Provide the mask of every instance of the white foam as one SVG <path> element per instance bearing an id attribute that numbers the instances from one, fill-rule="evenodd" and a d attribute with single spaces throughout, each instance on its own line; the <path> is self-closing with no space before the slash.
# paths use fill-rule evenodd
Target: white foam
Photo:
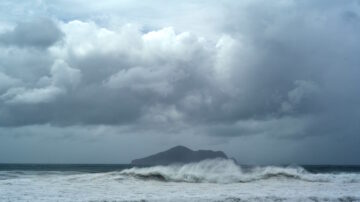
<path id="1" fill-rule="evenodd" d="M 121 172 L 93 173 L 53 172 L 33 172 L 19 173 L 8 171 L 0 171 L 0 175 L 5 176 L 0 181 L 0 201 L 73 201 L 77 202 L 84 201 L 139 201 L 143 200 L 150 201 L 360 201 L 360 189 L 359 174 L 310 174 L 300 167 L 289 168 L 273 167 L 253 168 L 249 172 L 230 161 L 216 160 L 180 166 L 159 166 L 148 168 L 134 168 L 125 170 Z M 138 178 L 138 174 L 146 175 L 155 173 L 166 176 L 167 180 L 157 180 Z"/>
<path id="2" fill-rule="evenodd" d="M 360 182 L 360 175 L 356 174 L 311 174 L 301 167 L 277 167 L 275 166 L 259 167 L 254 168 L 246 172 L 239 166 L 235 164 L 232 160 L 218 159 L 213 159 L 211 160 L 207 160 L 196 163 L 181 165 L 158 166 L 143 168 L 134 168 L 123 170 L 120 174 L 136 177 L 143 179 L 149 179 L 179 182 L 193 182 L 228 183 L 250 182 L 260 180 L 266 180 L 272 178 L 294 180 L 299 180 L 315 182 L 343 181 L 346 182 Z"/>

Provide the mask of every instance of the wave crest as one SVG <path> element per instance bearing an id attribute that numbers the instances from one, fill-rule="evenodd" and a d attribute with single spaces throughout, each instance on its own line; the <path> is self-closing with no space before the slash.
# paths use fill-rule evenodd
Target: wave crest
<path id="1" fill-rule="evenodd" d="M 326 176 L 326 174 L 311 174 L 301 167 L 278 167 L 274 166 L 260 167 L 253 168 L 248 170 L 244 169 L 236 164 L 232 160 L 218 159 L 213 159 L 209 160 L 205 160 L 200 162 L 181 165 L 158 166 L 143 168 L 133 168 L 124 170 L 119 173 L 123 175 L 131 176 L 142 179 L 146 179 L 175 182 L 190 182 L 197 183 L 201 182 L 218 183 L 229 183 L 250 182 L 260 180 L 265 180 L 274 178 L 281 179 L 286 179 L 321 182 L 327 182 L 332 180 L 330 176 Z"/>

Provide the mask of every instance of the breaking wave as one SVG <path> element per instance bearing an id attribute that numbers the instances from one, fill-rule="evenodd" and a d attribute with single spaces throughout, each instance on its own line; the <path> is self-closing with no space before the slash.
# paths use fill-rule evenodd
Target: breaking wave
<path id="1" fill-rule="evenodd" d="M 274 179 L 295 180 L 299 180 L 311 182 L 338 182 L 353 183 L 360 182 L 360 175 L 353 173 L 334 174 L 330 173 L 314 174 L 307 171 L 301 167 L 279 167 L 275 166 L 257 167 L 249 169 L 245 169 L 235 164 L 232 160 L 218 159 L 213 159 L 209 160 L 205 160 L 200 162 L 181 165 L 157 166 L 142 168 L 135 167 L 121 171 L 120 174 L 146 180 L 157 180 L 169 182 L 180 182 L 203 183 L 243 183 L 264 180 Z"/>
<path id="2" fill-rule="evenodd" d="M 360 201 L 360 175 L 359 171 L 341 173 L 332 170 L 324 172 L 315 171 L 311 169 L 307 170 L 301 167 L 278 167 L 274 166 L 260 167 L 249 167 L 239 166 L 232 161 L 217 159 L 182 165 L 158 166 L 143 168 L 133 168 L 108 172 L 58 171 L 31 171 L 6 170 L 0 171 L 0 201 L 73 201 L 77 202 L 90 201 L 95 202 L 114 201 L 147 201 L 151 202 L 188 201 L 206 202 L 210 201 L 225 202 L 256 201 L 284 201 L 337 201 Z"/>

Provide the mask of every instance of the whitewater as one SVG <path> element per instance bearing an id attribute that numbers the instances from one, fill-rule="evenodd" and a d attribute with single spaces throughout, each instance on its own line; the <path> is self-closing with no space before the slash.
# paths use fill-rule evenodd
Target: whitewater
<path id="1" fill-rule="evenodd" d="M 235 164 L 232 160 L 214 159 L 191 164 L 147 167 L 140 167 L 126 168 L 115 171 L 97 172 L 69 170 L 56 171 L 43 169 L 39 170 L 4 169 L 0 171 L 0 201 L 90 201 L 94 202 L 107 201 L 227 201 L 360 201 L 360 172 L 311 172 L 299 166 L 283 167 L 276 166 L 244 167 Z"/>

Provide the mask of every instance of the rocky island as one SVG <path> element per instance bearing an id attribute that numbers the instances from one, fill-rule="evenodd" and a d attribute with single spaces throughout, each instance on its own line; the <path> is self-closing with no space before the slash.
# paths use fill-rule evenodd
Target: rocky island
<path id="1" fill-rule="evenodd" d="M 138 159 L 133 160 L 130 164 L 137 165 L 161 165 L 178 164 L 182 164 L 203 161 L 201 160 L 219 158 L 228 159 L 228 158 L 225 153 L 221 151 L 203 150 L 194 151 L 184 146 L 177 146 L 168 150 L 146 157 Z"/>

